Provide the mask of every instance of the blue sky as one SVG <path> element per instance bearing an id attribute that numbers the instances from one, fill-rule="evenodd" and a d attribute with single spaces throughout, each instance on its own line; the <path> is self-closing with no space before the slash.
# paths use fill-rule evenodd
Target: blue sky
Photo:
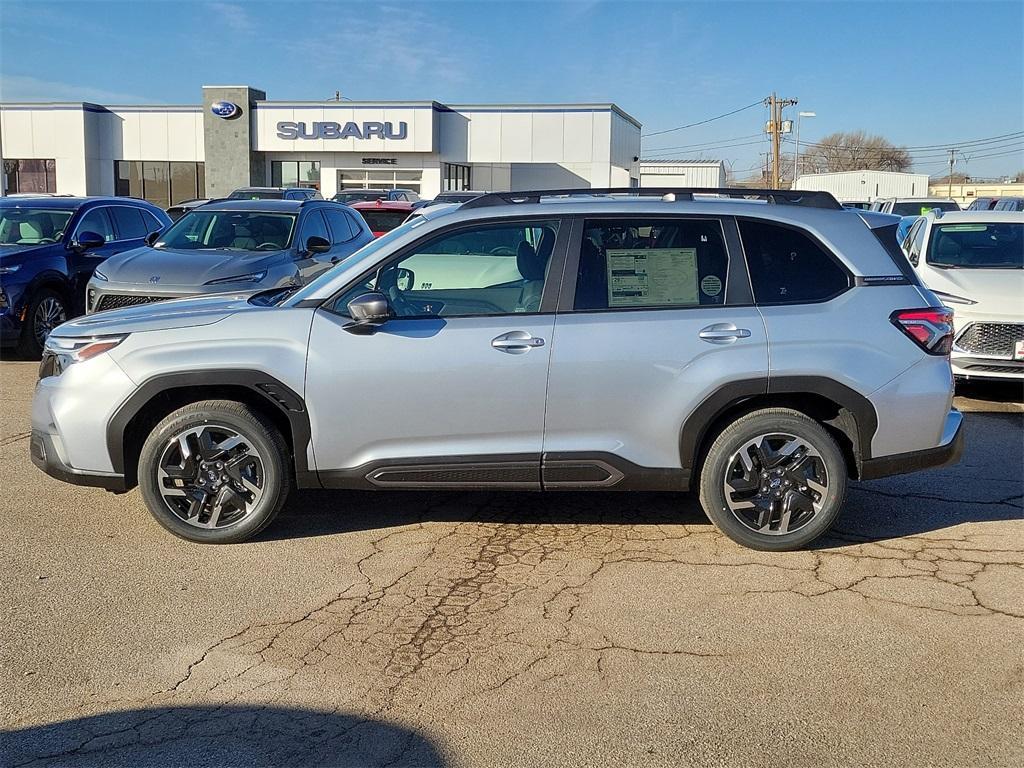
<path id="1" fill-rule="evenodd" d="M 323 100 L 338 90 L 352 99 L 433 99 L 447 103 L 614 101 L 654 132 L 721 114 L 757 102 L 773 90 L 819 115 L 802 123 L 801 140 L 811 141 L 835 130 L 865 129 L 907 146 L 920 147 L 1024 132 L 1024 3 L 1016 2 L 634 2 L 476 2 L 398 3 L 139 0 L 135 2 L 0 0 L 0 98 L 4 100 L 88 100 L 104 103 L 198 103 L 202 84 L 246 83 L 265 89 L 269 98 Z M 766 109 L 756 107 L 702 126 L 644 139 L 644 153 L 719 158 L 730 162 L 740 174 L 759 163 Z M 979 177 L 1024 170 L 1024 142 L 1018 139 L 977 145 L 957 167 Z M 913 150 L 920 171 L 941 174 L 943 160 L 935 149 Z M 712 143 L 745 145 L 703 149 Z"/>

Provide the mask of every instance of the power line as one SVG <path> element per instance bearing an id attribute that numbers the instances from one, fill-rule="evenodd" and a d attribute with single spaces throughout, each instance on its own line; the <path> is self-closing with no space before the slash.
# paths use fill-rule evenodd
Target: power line
<path id="1" fill-rule="evenodd" d="M 645 151 L 649 152 L 657 152 L 665 150 L 693 149 L 730 142 L 739 141 L 752 138 L 761 137 L 765 134 L 758 133 L 749 135 L 719 139 L 707 142 L 693 144 L 679 145 L 675 145 L 663 147 L 652 147 Z"/>
<path id="2" fill-rule="evenodd" d="M 700 121 L 672 128 L 646 134 L 643 136 L 648 137 L 669 133 L 694 127 L 712 122 L 738 113 L 762 104 L 762 99 L 751 104 L 717 116 Z"/>

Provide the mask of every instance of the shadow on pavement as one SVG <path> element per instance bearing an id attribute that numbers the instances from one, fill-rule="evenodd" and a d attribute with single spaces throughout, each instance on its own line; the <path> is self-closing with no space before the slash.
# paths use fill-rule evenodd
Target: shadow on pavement
<path id="1" fill-rule="evenodd" d="M 998 403 L 1017 404 L 1024 403 L 1024 382 L 1017 380 L 968 381 L 959 379 L 956 384 L 956 396 L 981 403 Z"/>
<path id="2" fill-rule="evenodd" d="M 547 492 L 294 491 L 282 515 L 259 538 L 263 540 L 288 539 L 386 528 L 423 522 L 480 522 L 531 525 L 638 525 L 709 524 L 694 493 L 586 492 Z M 1017 413 L 970 414 L 965 418 L 966 440 L 965 453 L 959 465 L 867 482 L 850 482 L 846 503 L 835 529 L 837 534 L 819 541 L 817 547 L 833 547 L 931 532 L 970 522 L 1021 520 L 1024 455 L 1024 442 L 1020 438 L 1024 417 Z"/>
<path id="3" fill-rule="evenodd" d="M 274 766 L 293 765 L 316 766 L 411 766 L 432 768 L 446 765 L 435 746 L 423 736 L 394 724 L 348 715 L 285 707 L 249 707 L 230 705 L 146 708 L 102 714 L 0 733 L 0 763 L 11 768 L 25 765 L 98 766 Z"/>

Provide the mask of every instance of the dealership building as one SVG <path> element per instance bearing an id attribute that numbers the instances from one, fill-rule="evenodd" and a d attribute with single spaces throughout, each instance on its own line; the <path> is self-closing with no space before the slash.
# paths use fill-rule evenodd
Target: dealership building
<path id="1" fill-rule="evenodd" d="M 545 188 L 638 186 L 641 123 L 613 104 L 571 104 L 445 105 L 437 102 L 271 101 L 262 91 L 248 86 L 203 86 L 201 105 L 145 106 L 106 106 L 90 103 L 0 103 L 0 150 L 5 194 L 47 192 L 80 195 L 129 195 L 147 199 L 163 207 L 191 198 L 222 197 L 241 186 L 313 186 L 326 197 L 348 188 L 408 188 L 429 199 L 443 190 L 474 189 L 498 191 Z"/>

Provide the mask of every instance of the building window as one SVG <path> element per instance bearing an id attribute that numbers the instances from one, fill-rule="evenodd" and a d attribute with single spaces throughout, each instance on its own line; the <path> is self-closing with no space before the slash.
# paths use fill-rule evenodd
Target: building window
<path id="1" fill-rule="evenodd" d="M 339 170 L 337 185 L 339 191 L 353 189 L 407 189 L 419 194 L 421 187 L 422 171 L 392 171 L 376 168 L 372 170 Z"/>
<path id="2" fill-rule="evenodd" d="M 472 189 L 471 184 L 471 167 L 467 165 L 444 163 L 444 170 L 443 191 L 456 191 Z"/>
<path id="3" fill-rule="evenodd" d="M 277 187 L 303 187 L 320 190 L 320 161 L 271 161 L 271 185 Z"/>
<path id="4" fill-rule="evenodd" d="M 115 195 L 144 199 L 163 209 L 187 200 L 205 198 L 205 175 L 203 163 L 186 162 L 138 161 L 117 160 L 114 164 L 115 186 Z"/>
<path id="5" fill-rule="evenodd" d="M 55 159 L 4 159 L 3 164 L 4 177 L 3 181 L 6 194 L 25 193 L 56 193 L 55 172 Z"/>

